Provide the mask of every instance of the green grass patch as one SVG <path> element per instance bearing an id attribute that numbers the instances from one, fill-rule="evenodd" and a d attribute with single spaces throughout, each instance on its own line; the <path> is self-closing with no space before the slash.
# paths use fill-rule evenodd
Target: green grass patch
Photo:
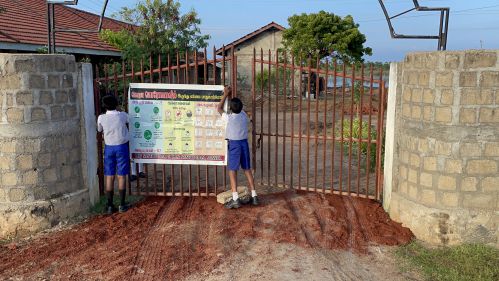
<path id="1" fill-rule="evenodd" d="M 105 196 L 101 196 L 99 202 L 91 208 L 90 213 L 95 215 L 97 214 L 101 214 L 105 212 L 106 202 L 107 204 L 107 199 Z M 131 205 L 135 204 L 141 201 L 145 198 L 142 196 L 130 195 L 126 195 L 126 202 Z M 115 206 L 119 206 L 120 202 L 120 200 L 119 195 L 115 194 L 113 197 L 113 202 Z"/>
<path id="2" fill-rule="evenodd" d="M 495 248 L 481 244 L 468 244 L 451 247 L 427 248 L 417 242 L 413 242 L 409 244 L 401 247 L 397 251 L 397 255 L 403 258 L 402 265 L 403 270 L 409 268 L 416 269 L 422 273 L 426 280 L 439 281 L 495 281 L 499 280 L 499 250 Z"/>

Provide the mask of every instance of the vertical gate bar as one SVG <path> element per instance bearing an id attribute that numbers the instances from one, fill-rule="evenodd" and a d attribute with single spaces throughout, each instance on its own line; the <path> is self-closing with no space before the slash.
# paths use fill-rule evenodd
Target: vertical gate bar
<path id="1" fill-rule="evenodd" d="M 373 64 L 370 64 L 370 80 L 369 99 L 369 103 L 370 111 L 368 117 L 368 139 L 367 154 L 369 158 L 367 162 L 367 166 L 366 171 L 367 169 L 366 178 L 366 197 L 370 196 L 369 195 L 369 182 L 371 159 L 370 160 L 371 150 L 371 143 L 372 141 L 371 136 L 372 118 L 373 110 L 372 112 L 373 104 L 373 82 L 374 78 L 373 71 Z"/>
<path id="2" fill-rule="evenodd" d="M 162 78 L 162 65 L 161 54 L 159 54 L 158 57 L 158 81 L 159 83 L 163 83 Z"/>
<path id="3" fill-rule="evenodd" d="M 237 97 L 237 92 L 236 75 L 237 75 L 235 72 L 235 56 L 234 45 L 232 45 L 231 48 L 231 84 L 233 89 L 232 96 L 233 97 Z"/>
<path id="4" fill-rule="evenodd" d="M 124 60 L 122 60 L 122 74 L 123 92 L 124 106 L 125 112 L 128 112 L 128 99 L 127 88 L 126 69 L 126 65 Z"/>
<path id="5" fill-rule="evenodd" d="M 217 61 L 216 56 L 217 58 L 216 50 L 215 46 L 213 46 L 213 69 L 214 85 L 216 85 L 216 63 Z M 218 188 L 218 166 L 215 166 L 215 195 L 217 194 Z M 208 186 L 208 180 L 209 166 L 206 166 L 207 179 L 206 180 Z M 225 190 L 225 185 L 224 187 L 224 192 Z"/>
<path id="6" fill-rule="evenodd" d="M 269 48 L 268 53 L 268 63 L 269 61 L 268 68 L 268 88 L 269 100 L 268 105 L 269 103 L 268 113 L 268 117 L 267 121 L 268 125 L 268 145 L 267 156 L 268 162 L 267 160 L 268 166 L 267 172 L 268 170 L 267 177 L 267 183 L 270 187 L 270 183 L 271 159 L 271 148 L 270 150 L 271 142 L 271 62 L 272 58 L 271 55 L 271 51 Z"/>
<path id="7" fill-rule="evenodd" d="M 104 64 L 104 68 L 105 82 L 104 87 L 105 85 L 105 95 L 109 94 L 109 87 L 108 82 L 109 84 L 108 69 L 109 65 L 108 64 Z"/>
<path id="8" fill-rule="evenodd" d="M 282 177 L 283 179 L 283 183 L 285 186 L 286 182 L 286 143 L 287 139 L 286 134 L 287 110 L 286 108 L 287 106 L 287 95 L 286 97 L 287 91 L 287 70 L 288 72 L 287 65 L 287 54 L 288 53 L 284 52 L 283 74 L 283 101 L 284 99 L 283 112 L 284 116 L 283 121 L 283 140 L 282 151 L 283 155 L 282 158 L 283 168 L 282 166 L 283 173 Z"/>
<path id="9" fill-rule="evenodd" d="M 208 48 L 204 47 L 203 62 L 203 81 L 206 86 L 208 83 L 208 74 L 207 55 L 207 49 Z M 200 165 L 197 166 L 198 185 L 198 189 L 199 191 L 201 187 L 200 184 Z M 206 196 L 209 196 L 209 193 L 207 185 L 206 186 Z"/>
<path id="10" fill-rule="evenodd" d="M 170 53 L 168 53 L 167 62 L 167 67 L 168 79 L 168 83 L 172 83 L 172 76 L 171 71 L 172 73 L 171 64 L 171 60 Z"/>
<path id="11" fill-rule="evenodd" d="M 341 132 L 340 149 L 340 153 L 339 174 L 340 172 L 339 179 L 339 183 L 340 195 L 344 194 L 343 193 L 343 162 L 345 146 L 344 143 L 344 115 L 345 107 L 346 75 L 346 66 L 345 62 L 342 62 L 343 68 L 342 73 L 343 71 L 342 82 L 342 100 L 341 117 L 340 134 Z"/>
<path id="12" fill-rule="evenodd" d="M 299 153 L 298 172 L 298 188 L 301 188 L 302 164 L 302 134 L 303 136 L 302 129 L 302 111 L 303 89 L 303 56 L 300 56 L 299 63 L 300 63 L 299 72 L 299 93 L 300 97 L 299 102 L 299 140 L 298 138 L 299 144 Z"/>
<path id="13" fill-rule="evenodd" d="M 222 85 L 226 86 L 227 85 L 225 71 L 226 73 L 226 62 L 225 49 L 225 45 L 222 45 L 222 62 L 221 77 L 221 81 Z M 222 169 L 223 175 L 222 173 L 223 180 L 223 184 L 224 190 L 226 189 L 227 185 L 227 168 L 225 165 Z"/>
<path id="14" fill-rule="evenodd" d="M 193 60 L 194 64 L 194 84 L 198 84 L 198 65 L 199 61 L 198 60 L 198 52 L 196 48 L 194 51 L 194 56 Z"/>
<path id="15" fill-rule="evenodd" d="M 166 166 L 165 164 L 161 164 L 162 176 L 162 190 L 164 195 L 166 196 Z M 158 81 L 159 83 L 163 83 L 162 78 L 162 65 L 161 54 L 158 54 L 158 68 L 159 72 L 158 77 Z"/>
<path id="16" fill-rule="evenodd" d="M 153 65 L 152 56 L 152 54 L 150 54 L 149 59 L 149 79 L 150 79 L 149 83 L 154 83 Z"/>
<path id="17" fill-rule="evenodd" d="M 333 93 L 332 91 L 333 98 L 332 107 L 333 105 L 332 118 L 332 139 L 331 160 L 331 190 L 333 193 L 334 189 L 334 180 L 335 154 L 336 132 L 336 123 L 335 125 L 336 119 L 336 106 L 337 84 L 337 61 L 335 58 L 333 64 L 334 69 L 333 74 Z"/>
<path id="18" fill-rule="evenodd" d="M 177 61 L 176 68 L 176 84 L 180 84 L 180 60 L 179 51 L 177 51 L 176 54 L 176 63 Z"/>
<path id="19" fill-rule="evenodd" d="M 116 63 L 115 61 L 113 64 L 113 72 L 114 80 L 113 78 L 114 95 L 117 99 L 118 97 L 118 88 L 117 90 L 118 82 L 118 77 Z"/>
<path id="20" fill-rule="evenodd" d="M 187 48 L 185 51 L 185 60 L 186 58 L 185 67 L 185 82 L 186 84 L 190 84 L 189 65 L 190 64 L 189 57 L 189 53 Z M 190 163 L 188 166 L 189 175 L 188 178 L 188 188 L 189 196 L 192 196 L 192 166 Z"/>
<path id="21" fill-rule="evenodd" d="M 141 83 L 144 83 L 144 71 L 143 58 L 141 58 L 140 63 L 140 75 Z"/>
<path id="22" fill-rule="evenodd" d="M 316 99 L 315 106 L 315 133 L 315 139 L 314 166 L 314 191 L 317 192 L 317 188 L 318 162 L 318 133 L 319 111 L 319 93 L 320 69 L 320 62 L 319 57 L 317 57 L 316 64 L 317 74 L 316 72 L 315 91 L 315 101 Z"/>
<path id="23" fill-rule="evenodd" d="M 263 125 L 263 119 L 264 113 L 263 109 L 264 105 L 264 55 L 263 48 L 261 48 L 260 53 L 260 79 L 261 83 L 260 88 L 260 103 L 261 101 L 260 108 L 260 118 L 259 122 L 260 126 L 259 128 L 260 160 L 260 171 L 261 169 L 260 178 L 260 185 L 263 185 L 264 175 L 264 148 Z"/>
<path id="24" fill-rule="evenodd" d="M 180 54 L 178 50 L 176 53 L 177 66 L 176 64 L 176 83 L 179 84 L 180 84 L 180 75 L 181 71 L 180 58 Z M 183 196 L 183 176 L 182 165 L 178 165 L 180 169 L 179 175 L 180 179 L 179 178 L 180 188 L 180 196 Z"/>
<path id="25" fill-rule="evenodd" d="M 379 102 L 379 111 L 378 109 L 379 114 L 378 119 L 379 125 L 377 131 L 378 131 L 377 138 L 377 162 L 376 166 L 377 174 L 376 197 L 376 200 L 380 200 L 381 186 L 382 182 L 381 171 L 382 144 L 382 140 L 384 115 L 384 99 L 385 91 L 383 77 L 383 70 L 381 65 L 380 67 L 379 90 L 380 95 Z"/>
<path id="26" fill-rule="evenodd" d="M 154 73 L 153 69 L 154 69 L 153 63 L 152 54 L 150 54 L 149 59 L 149 75 L 150 83 L 154 83 Z M 154 184 L 153 182 L 152 187 L 154 190 L 155 195 L 157 196 L 157 165 L 155 162 L 153 165 L 153 178 Z"/>
<path id="27" fill-rule="evenodd" d="M 363 108 L 364 86 L 364 64 L 361 64 L 361 75 L 360 79 L 361 83 L 360 94 L 360 104 L 358 109 L 359 127 L 358 151 L 357 160 L 358 161 L 357 168 L 357 190 L 356 195 L 360 196 L 360 184 L 361 172 L 360 165 L 361 161 L 362 141 L 363 127 L 362 129 L 363 121 Z M 368 155 L 366 155 L 366 159 L 370 159 Z"/>
<path id="28" fill-rule="evenodd" d="M 234 80 L 235 96 L 237 97 L 238 88 L 239 84 L 238 86 L 237 75 L 238 68 L 237 66 L 238 56 L 234 56 Z"/>
<path id="29" fill-rule="evenodd" d="M 170 83 L 170 85 L 173 81 L 172 73 L 172 69 L 171 54 L 169 50 L 168 52 L 167 59 L 168 83 Z M 170 169 L 170 183 L 172 194 L 172 196 L 175 196 L 174 185 L 174 166 L 171 164 L 169 165 Z"/>
<path id="30" fill-rule="evenodd" d="M 294 109 L 295 89 L 295 84 L 294 80 L 295 72 L 295 66 L 294 55 L 295 54 L 291 53 L 291 142 L 290 169 L 290 184 L 291 188 L 294 188 L 294 115 L 295 107 Z"/>
<path id="31" fill-rule="evenodd" d="M 274 153 L 275 157 L 274 170 L 275 183 L 276 187 L 278 184 L 278 161 L 279 163 L 278 157 L 279 125 L 279 113 L 278 115 L 279 109 L 279 50 L 276 50 L 276 54 L 275 59 L 276 59 L 275 66 L 276 75 L 275 76 L 275 91 L 276 103 L 275 118 L 276 118 L 275 122 L 276 126 L 275 131 L 275 149 Z"/>
<path id="32" fill-rule="evenodd" d="M 196 48 L 194 51 L 194 84 L 198 84 L 199 69 L 198 68 L 199 61 L 198 60 L 198 52 Z M 196 165 L 196 169 L 197 175 L 196 173 L 197 179 L 196 183 L 197 191 L 197 195 L 200 196 L 200 188 L 199 169 L 199 165 Z"/>
<path id="33" fill-rule="evenodd" d="M 355 64 L 352 64 L 352 73 L 351 86 L 350 93 L 351 97 L 350 114 L 350 123 L 349 132 L 350 134 L 349 139 L 349 143 L 348 174 L 348 195 L 352 194 L 351 193 L 351 188 L 352 166 L 352 160 L 353 138 L 353 120 L 354 110 L 353 106 L 354 106 L 355 84 Z"/>
<path id="34" fill-rule="evenodd" d="M 326 139 L 327 133 L 327 128 L 326 124 L 327 120 L 327 111 L 328 113 L 327 106 L 327 85 L 329 70 L 329 64 L 328 59 L 326 59 L 325 66 L 326 69 L 324 83 L 325 84 L 324 89 L 324 106 L 323 127 L 323 159 L 322 184 L 322 188 L 323 194 L 325 194 L 326 176 L 326 153 L 327 143 Z"/>
<path id="35" fill-rule="evenodd" d="M 97 133 L 96 138 L 97 145 L 98 161 L 98 171 L 99 189 L 100 196 L 104 195 L 104 175 L 103 152 L 103 138 L 102 133 Z M 94 101 L 96 116 L 99 116 L 101 113 L 101 104 L 100 89 L 99 84 L 97 84 L 101 82 L 96 79 L 97 83 L 94 83 Z M 99 78 L 99 69 L 97 64 L 95 68 L 96 77 Z"/>
<path id="36" fill-rule="evenodd" d="M 135 77 L 135 67 L 134 62 L 135 61 L 131 60 L 131 82 L 134 83 Z M 137 194 L 139 194 L 141 193 L 140 188 L 140 178 L 137 174 L 136 184 Z M 136 171 L 139 171 L 139 164 L 135 163 Z"/>
<path id="37" fill-rule="evenodd" d="M 254 176 L 256 169 L 256 127 L 255 129 L 256 124 L 255 119 L 256 121 L 256 106 L 255 101 L 256 103 L 255 90 L 255 83 L 256 81 L 255 76 L 256 72 L 255 71 L 255 66 L 256 50 L 257 49 L 253 48 L 252 69 L 252 84 L 251 88 L 252 96 L 252 106 L 251 121 L 252 129 L 251 127 L 252 137 L 252 152 L 251 156 L 252 169 L 253 176 Z"/>
<path id="38" fill-rule="evenodd" d="M 310 165 L 310 129 L 311 107 L 311 74 L 312 70 L 311 65 L 311 58 L 309 55 L 308 62 L 308 71 L 307 92 L 308 93 L 307 100 L 307 142 L 306 146 L 307 146 L 306 158 L 307 162 L 306 167 L 307 168 L 306 175 L 306 187 L 307 191 L 309 191 L 309 187 Z"/>

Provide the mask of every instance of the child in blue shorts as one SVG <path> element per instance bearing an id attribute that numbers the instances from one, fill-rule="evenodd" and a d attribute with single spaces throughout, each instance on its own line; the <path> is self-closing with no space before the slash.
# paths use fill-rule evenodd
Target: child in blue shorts
<path id="1" fill-rule="evenodd" d="M 250 203 L 240 201 L 237 190 L 237 172 L 240 166 L 243 169 L 249 184 L 249 186 L 251 193 L 251 202 L 254 206 L 259 204 L 254 184 L 253 174 L 252 173 L 250 163 L 250 156 L 248 142 L 248 129 L 249 119 L 246 113 L 242 111 L 243 105 L 240 99 L 236 98 L 230 99 L 229 106 L 231 113 L 226 113 L 223 108 L 226 99 L 232 95 L 232 91 L 230 85 L 224 89 L 224 94 L 218 106 L 218 111 L 226 122 L 226 138 L 228 141 L 228 164 L 229 176 L 232 193 L 232 199 L 224 205 L 227 209 L 239 208 L 241 203 Z"/>
<path id="2" fill-rule="evenodd" d="M 113 95 L 105 95 L 102 100 L 103 106 L 107 113 L 99 115 L 97 123 L 99 132 L 103 132 L 105 144 L 104 157 L 104 171 L 106 186 L 106 192 L 107 202 L 106 209 L 108 214 L 112 214 L 116 209 L 113 203 L 114 178 L 117 173 L 117 175 L 120 198 L 119 212 L 125 212 L 128 208 L 125 202 L 125 197 L 126 193 L 125 186 L 125 180 L 129 173 L 130 169 L 129 148 L 128 144 L 129 138 L 129 132 L 127 127 L 128 119 L 128 113 L 117 111 L 118 101 Z"/>

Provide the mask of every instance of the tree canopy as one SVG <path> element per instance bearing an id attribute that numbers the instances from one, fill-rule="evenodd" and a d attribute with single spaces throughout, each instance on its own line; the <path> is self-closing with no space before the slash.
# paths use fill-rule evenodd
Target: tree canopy
<path id="1" fill-rule="evenodd" d="M 325 57 L 332 56 L 340 59 L 346 62 L 359 62 L 363 61 L 363 55 L 372 55 L 372 49 L 364 46 L 367 37 L 358 30 L 359 25 L 354 22 L 352 16 L 348 15 L 343 18 L 339 16 L 323 11 L 317 13 L 294 15 L 288 18 L 289 28 L 283 32 L 283 44 L 288 49 L 296 56 L 317 58 L 321 59 Z"/>
<path id="2" fill-rule="evenodd" d="M 153 54 L 172 54 L 178 50 L 191 50 L 206 47 L 210 35 L 201 35 L 200 30 L 198 26 L 201 22 L 194 10 L 182 15 L 180 12 L 180 3 L 174 0 L 147 0 L 138 2 L 134 8 L 129 8 L 123 7 L 119 13 L 112 16 L 115 18 L 136 25 L 137 27 L 119 31 L 103 30 L 100 35 L 103 40 L 122 51 L 123 55 L 126 59 L 136 59 Z"/>

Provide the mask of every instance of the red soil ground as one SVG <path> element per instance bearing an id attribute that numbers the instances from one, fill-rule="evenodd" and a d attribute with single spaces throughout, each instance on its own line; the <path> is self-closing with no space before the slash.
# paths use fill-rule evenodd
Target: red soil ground
<path id="1" fill-rule="evenodd" d="M 229 258 L 234 252 L 245 251 L 247 244 L 240 241 L 251 239 L 273 243 L 289 243 L 310 249 L 335 249 L 351 251 L 361 255 L 367 253 L 370 245 L 397 245 L 409 242 L 413 237 L 411 231 L 392 221 L 377 202 L 365 199 L 301 192 L 288 191 L 281 193 L 261 196 L 262 206 L 245 206 L 236 210 L 226 210 L 212 198 L 150 198 L 139 204 L 126 213 L 109 216 L 97 216 L 71 228 L 40 237 L 28 243 L 21 243 L 16 247 L 0 246 L 0 279 L 54 280 L 179 280 L 195 273 L 208 272 Z"/>

